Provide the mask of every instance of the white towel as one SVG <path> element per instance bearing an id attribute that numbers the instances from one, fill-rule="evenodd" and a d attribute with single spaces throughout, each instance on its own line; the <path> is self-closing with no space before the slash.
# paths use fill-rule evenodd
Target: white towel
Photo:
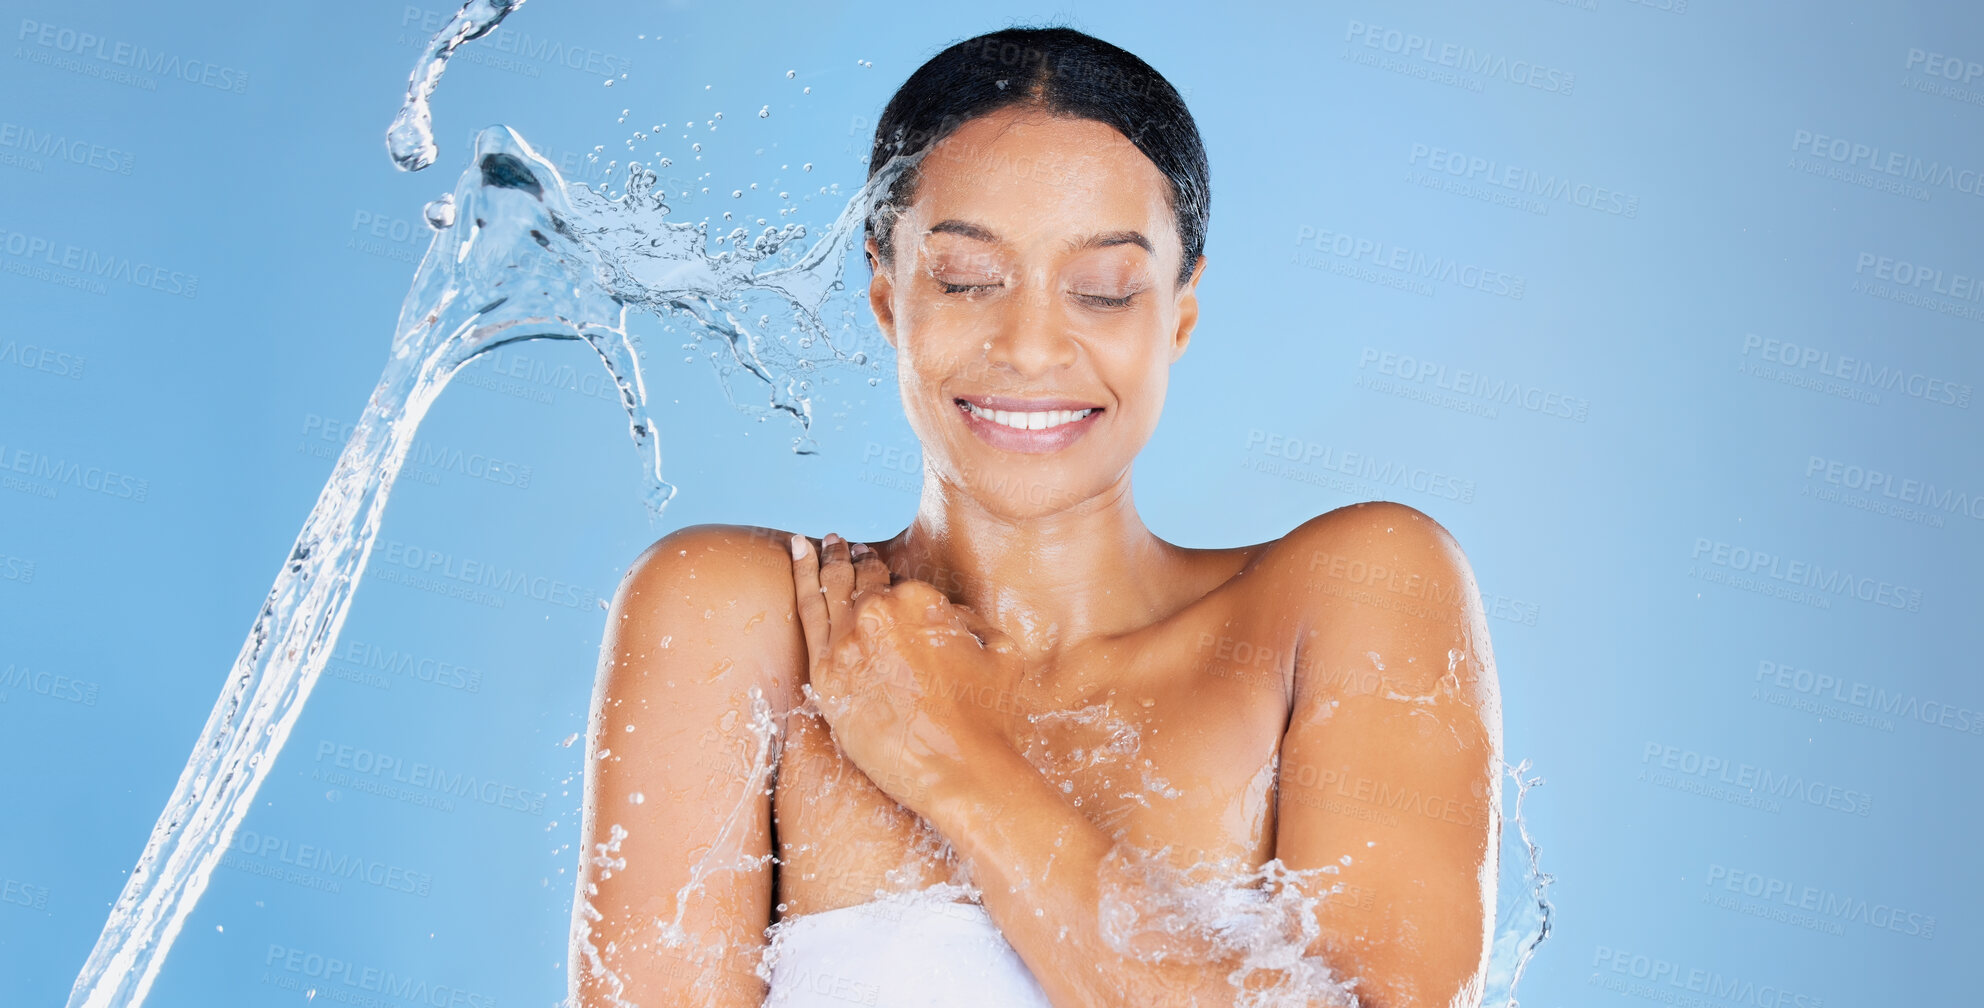
<path id="1" fill-rule="evenodd" d="M 1052 1008 L 1044 992 L 981 904 L 952 902 L 944 887 L 791 918 L 777 926 L 765 956 L 771 976 L 766 1008 L 847 1008 L 853 1004 L 873 1008 Z"/>

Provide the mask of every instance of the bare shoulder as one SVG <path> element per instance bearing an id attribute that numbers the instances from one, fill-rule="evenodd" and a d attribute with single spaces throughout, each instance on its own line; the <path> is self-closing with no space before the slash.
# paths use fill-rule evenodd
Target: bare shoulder
<path id="1" fill-rule="evenodd" d="M 791 594 L 791 556 L 789 546 L 791 532 L 757 526 L 724 524 L 697 524 L 673 531 L 659 538 L 636 557 L 622 581 L 623 593 L 630 583 L 647 589 L 673 585 L 697 593 L 708 593 L 714 584 L 726 588 L 750 588 L 783 587 L 786 596 Z"/>
<path id="2" fill-rule="evenodd" d="M 1368 654 L 1418 655 L 1411 663 L 1390 664 L 1395 676 L 1407 668 L 1435 677 L 1446 670 L 1446 652 L 1456 649 L 1478 658 L 1479 687 L 1493 689 L 1492 657 L 1478 589 L 1469 561 L 1452 534 L 1436 520 L 1408 504 L 1373 501 L 1336 508 L 1306 521 L 1269 546 L 1255 564 L 1261 575 L 1254 586 L 1297 639 L 1294 667 L 1289 670 L 1291 697 L 1310 693 L 1322 681 Z"/>
<path id="3" fill-rule="evenodd" d="M 1395 596 L 1402 599 L 1454 603 L 1475 590 L 1471 567 L 1455 538 L 1439 522 L 1410 505 L 1389 501 L 1373 501 L 1343 506 L 1309 519 L 1269 545 L 1256 562 L 1272 595 L 1298 605 L 1311 604 L 1317 594 L 1340 598 Z"/>
<path id="4" fill-rule="evenodd" d="M 773 699 L 798 695 L 793 673 L 803 661 L 803 640 L 795 612 L 789 532 L 748 525 L 699 524 L 663 535 L 636 557 L 618 585 L 608 618 L 609 653 L 640 654 L 670 652 L 680 661 L 698 661 L 711 666 L 704 675 L 736 686 L 759 685 Z"/>

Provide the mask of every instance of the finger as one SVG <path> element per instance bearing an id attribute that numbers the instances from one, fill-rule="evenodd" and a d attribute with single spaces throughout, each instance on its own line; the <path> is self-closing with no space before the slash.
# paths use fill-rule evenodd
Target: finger
<path id="1" fill-rule="evenodd" d="M 823 538 L 819 571 L 819 583 L 825 599 L 828 615 L 827 640 L 836 640 L 846 633 L 852 621 L 850 611 L 853 592 L 854 575 L 847 542 L 835 533 L 829 533 Z"/>
<path id="2" fill-rule="evenodd" d="M 892 592 L 901 598 L 905 603 L 926 609 L 930 609 L 949 606 L 950 602 L 943 592 L 927 582 L 911 578 L 905 578 L 892 585 Z"/>
<path id="3" fill-rule="evenodd" d="M 873 548 L 866 543 L 856 543 L 851 546 L 855 576 L 854 591 L 857 596 L 888 585 L 891 578 L 890 571 Z"/>
<path id="4" fill-rule="evenodd" d="M 830 624 L 826 600 L 821 591 L 819 564 L 813 543 L 806 536 L 794 534 L 791 538 L 795 600 L 807 649 L 808 669 L 824 653 L 827 643 Z"/>

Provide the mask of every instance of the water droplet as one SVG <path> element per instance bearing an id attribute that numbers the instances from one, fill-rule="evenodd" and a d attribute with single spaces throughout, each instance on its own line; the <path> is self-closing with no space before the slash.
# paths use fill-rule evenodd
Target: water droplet
<path id="1" fill-rule="evenodd" d="M 423 212 L 426 221 L 431 228 L 438 230 L 452 226 L 455 218 L 455 207 L 453 193 L 447 193 L 425 205 Z"/>
<path id="2" fill-rule="evenodd" d="M 759 118 L 768 118 L 770 113 L 768 105 L 761 108 L 758 113 Z"/>
<path id="3" fill-rule="evenodd" d="M 796 76 L 796 71 L 792 70 L 788 70 L 785 74 L 787 79 L 794 79 Z M 783 907 L 780 908 L 782 911 Z"/>
<path id="4" fill-rule="evenodd" d="M 640 805 L 644 803 L 645 799 L 643 792 L 636 791 L 629 794 L 629 800 L 631 804 Z"/>

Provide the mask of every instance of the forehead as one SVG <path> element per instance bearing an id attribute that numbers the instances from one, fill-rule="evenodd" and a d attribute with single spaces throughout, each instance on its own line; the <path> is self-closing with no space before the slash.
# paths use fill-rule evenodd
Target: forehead
<path id="1" fill-rule="evenodd" d="M 1139 230 L 1163 252 L 1179 244 L 1172 218 L 1168 179 L 1121 132 L 1094 120 L 1049 115 L 1040 111 L 1007 109 L 973 119 L 934 145 L 919 165 L 916 190 L 906 218 L 920 235 L 933 221 L 960 219 L 983 225 L 1004 241 L 1019 244 L 1111 229 Z"/>

